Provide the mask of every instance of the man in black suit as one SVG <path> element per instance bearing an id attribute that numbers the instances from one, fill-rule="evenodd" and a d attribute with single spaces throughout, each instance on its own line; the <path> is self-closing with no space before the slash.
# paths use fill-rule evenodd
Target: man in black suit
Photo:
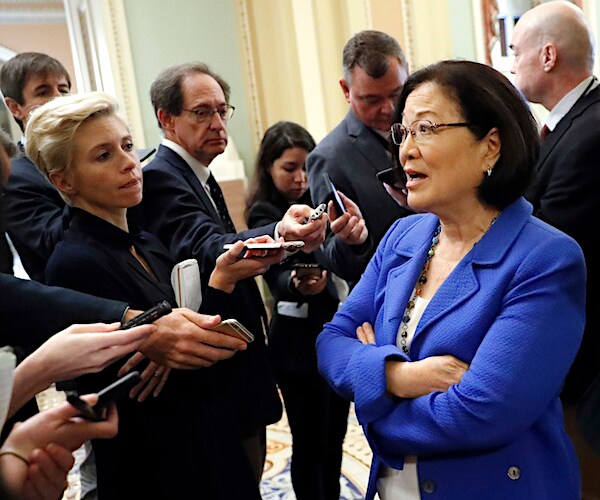
<path id="1" fill-rule="evenodd" d="M 306 241 L 304 250 L 311 252 L 323 242 L 327 217 L 303 225 L 304 218 L 309 216 L 311 208 L 305 205 L 292 205 L 281 221 L 262 227 L 237 233 L 230 218 L 220 189 L 208 167 L 214 158 L 223 153 L 227 144 L 227 122 L 231 117 L 234 109 L 229 103 L 230 88 L 228 84 L 203 63 L 189 63 L 166 68 L 157 78 L 151 86 L 151 99 L 164 139 L 154 159 L 143 169 L 144 181 L 144 194 L 138 213 L 147 229 L 160 238 L 177 262 L 194 257 L 199 263 L 203 290 L 225 243 L 263 235 Z M 255 334 L 255 340 L 246 351 L 232 360 L 236 381 L 236 396 L 239 411 L 238 419 L 249 459 L 258 481 L 262 472 L 266 451 L 266 425 L 278 421 L 282 411 L 274 380 L 267 361 L 265 340 L 266 312 L 254 278 L 244 276 L 231 292 L 239 305 L 237 319 Z"/>
<path id="2" fill-rule="evenodd" d="M 564 408 L 567 429 L 576 446 L 582 470 L 583 498 L 598 498 L 600 494 L 600 458 L 592 454 L 583 441 L 574 422 L 575 405 L 586 389 L 600 372 L 597 356 L 600 351 L 600 321 L 598 309 L 591 301 L 593 287 L 600 282 L 598 257 L 595 253 L 593 228 L 600 215 L 600 198 L 596 190 L 600 182 L 600 87 L 592 73 L 594 62 L 594 42 L 591 30 L 581 10 L 569 1 L 554 1 L 540 5 L 524 13 L 514 28 L 511 47 L 516 55 L 512 71 L 515 75 L 515 83 L 529 101 L 541 104 L 549 111 L 542 133 L 541 151 L 532 182 L 525 195 L 533 205 L 535 215 L 570 235 L 581 245 L 586 261 L 588 302 L 584 335 L 580 349 L 567 377 L 561 396 Z"/>
<path id="3" fill-rule="evenodd" d="M 326 199 L 327 191 L 323 178 L 324 173 L 328 174 L 336 188 L 357 204 L 364 218 L 371 240 L 371 245 L 358 245 L 348 248 L 360 260 L 337 258 L 328 250 L 338 237 L 332 232 L 327 236 L 326 251 L 329 256 L 328 266 L 337 274 L 352 282 L 359 278 L 379 242 L 392 223 L 398 218 L 410 213 L 387 194 L 382 184 L 376 177 L 376 173 L 392 166 L 389 150 L 390 131 L 394 107 L 408 74 L 408 66 L 401 48 L 394 38 L 382 32 L 370 30 L 365 30 L 354 35 L 346 44 L 343 50 L 343 76 L 339 82 L 350 108 L 346 116 L 317 146 L 308 156 L 306 164 L 313 203 L 317 204 Z"/>
<path id="4" fill-rule="evenodd" d="M 5 220 L 5 228 L 13 243 L 25 270 L 30 278 L 43 282 L 46 263 L 56 243 L 62 238 L 64 217 L 68 209 L 55 188 L 48 182 L 24 153 L 23 144 L 19 143 L 22 154 L 12 159 L 11 172 L 2 201 Z M 26 51 L 15 56 L 5 63 L 0 70 L 0 87 L 6 104 L 20 128 L 24 131 L 29 113 L 36 107 L 57 96 L 70 93 L 71 81 L 67 71 L 59 61 L 45 54 Z"/>

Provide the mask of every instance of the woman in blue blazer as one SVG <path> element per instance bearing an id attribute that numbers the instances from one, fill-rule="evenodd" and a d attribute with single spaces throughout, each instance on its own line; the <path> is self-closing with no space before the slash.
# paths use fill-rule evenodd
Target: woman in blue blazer
<path id="1" fill-rule="evenodd" d="M 539 151 L 536 123 L 521 96 L 506 78 L 488 66 L 466 61 L 442 61 L 414 73 L 407 81 L 398 102 L 392 136 L 399 149 L 399 161 L 407 177 L 405 191 L 387 188 L 399 202 L 406 203 L 419 214 L 398 220 L 386 234 L 357 286 L 316 341 L 319 369 L 336 391 L 355 402 L 357 414 L 374 454 L 367 497 L 393 498 L 494 499 L 577 499 L 580 495 L 579 467 L 572 445 L 565 432 L 559 394 L 581 340 L 585 314 L 585 266 L 581 250 L 573 239 L 532 216 L 532 206 L 522 198 Z"/>

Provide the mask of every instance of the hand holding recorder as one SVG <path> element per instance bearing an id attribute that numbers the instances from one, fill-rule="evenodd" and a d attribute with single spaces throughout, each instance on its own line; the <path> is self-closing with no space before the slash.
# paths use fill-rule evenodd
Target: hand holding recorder
<path id="1" fill-rule="evenodd" d="M 313 209 L 307 205 L 293 204 L 287 211 L 281 220 L 277 225 L 277 232 L 286 242 L 301 241 L 305 244 L 301 249 L 302 252 L 311 253 L 319 247 L 324 241 L 328 218 L 326 214 L 314 219 L 308 224 L 304 222 L 310 218 Z"/>

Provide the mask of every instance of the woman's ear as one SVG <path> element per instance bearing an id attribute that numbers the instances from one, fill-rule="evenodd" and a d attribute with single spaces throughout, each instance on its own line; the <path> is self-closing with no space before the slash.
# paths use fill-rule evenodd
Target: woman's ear
<path id="1" fill-rule="evenodd" d="M 49 175 L 49 179 L 52 184 L 62 193 L 67 195 L 71 195 L 76 194 L 77 191 L 75 187 L 71 176 L 69 175 L 63 170 L 59 172 L 51 172 Z"/>
<path id="2" fill-rule="evenodd" d="M 481 141 L 485 148 L 483 165 L 482 166 L 485 173 L 488 169 L 493 169 L 500 156 L 501 150 L 501 140 L 498 128 L 493 127 Z"/>

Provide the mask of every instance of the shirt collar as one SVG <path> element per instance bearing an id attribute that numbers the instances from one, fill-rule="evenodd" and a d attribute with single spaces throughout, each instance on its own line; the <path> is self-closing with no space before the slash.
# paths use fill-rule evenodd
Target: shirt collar
<path id="1" fill-rule="evenodd" d="M 141 232 L 140 228 L 135 223 L 128 219 L 129 232 L 124 231 L 111 223 L 85 210 L 75 207 L 70 207 L 70 220 L 69 227 L 93 235 L 97 238 L 106 241 L 128 248 L 133 245 L 135 240 L 140 236 Z"/>
<path id="2" fill-rule="evenodd" d="M 583 94 L 588 92 L 593 88 L 599 84 L 592 75 L 586 78 L 564 96 L 550 112 L 546 120 L 546 125 L 550 131 L 553 131 L 559 122 L 570 110 Z"/>
<path id="3" fill-rule="evenodd" d="M 210 169 L 191 155 L 180 145 L 164 137 L 161 144 L 178 154 L 190 167 L 194 172 L 205 188 L 209 177 L 211 173 Z"/>

